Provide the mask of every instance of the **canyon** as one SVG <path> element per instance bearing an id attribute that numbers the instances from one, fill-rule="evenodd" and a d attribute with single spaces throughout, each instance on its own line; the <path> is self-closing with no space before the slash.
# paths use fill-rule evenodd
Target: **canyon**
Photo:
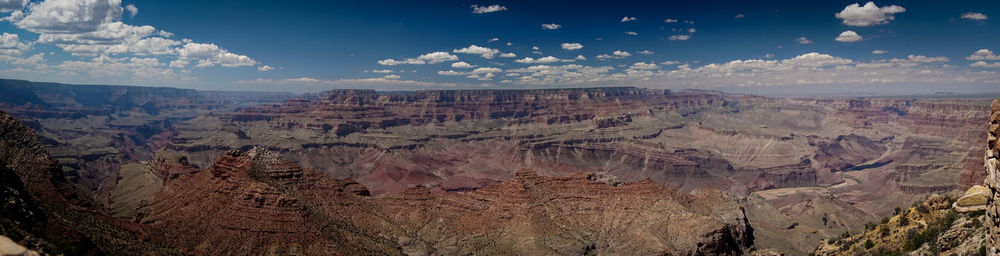
<path id="1" fill-rule="evenodd" d="M 45 165 L 25 164 L 24 156 L 4 155 L 5 165 L 23 184 L 9 184 L 11 197 L 30 212 L 74 211 L 105 226 L 81 242 L 105 251 L 148 251 L 199 255 L 232 254 L 348 254 L 362 251 L 392 254 L 613 254 L 618 253 L 735 255 L 768 249 L 795 255 L 811 253 L 825 240 L 853 231 L 933 194 L 958 194 L 984 181 L 984 141 L 991 99 L 979 97 L 778 98 L 695 90 L 673 91 L 625 87 L 518 90 L 457 90 L 393 92 L 338 90 L 300 95 L 267 93 L 219 92 L 121 86 L 81 86 L 5 80 L 0 83 L 0 110 L 10 114 L 3 123 L 18 134 L 4 133 L 4 152 L 23 152 L 17 148 L 30 143 L 32 155 L 45 156 Z M 106 233 L 124 236 L 119 244 L 107 245 Z M 72 230 L 82 221 L 72 219 L 58 222 Z M 12 137 L 31 142 L 8 143 Z"/>

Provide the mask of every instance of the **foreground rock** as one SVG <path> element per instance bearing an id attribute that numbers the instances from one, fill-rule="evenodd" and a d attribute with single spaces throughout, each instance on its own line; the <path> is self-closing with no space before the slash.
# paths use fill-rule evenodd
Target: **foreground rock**
<path id="1" fill-rule="evenodd" d="M 830 239 L 817 248 L 815 255 L 980 255 L 986 251 L 985 238 L 986 228 L 984 224 L 985 218 L 983 214 L 969 213 L 960 213 L 952 209 L 949 205 L 949 198 L 936 194 L 929 197 L 925 202 L 915 203 L 913 207 L 907 208 L 892 216 L 886 217 L 878 224 L 871 224 L 861 233 L 853 235 L 846 233 L 843 237 Z"/>

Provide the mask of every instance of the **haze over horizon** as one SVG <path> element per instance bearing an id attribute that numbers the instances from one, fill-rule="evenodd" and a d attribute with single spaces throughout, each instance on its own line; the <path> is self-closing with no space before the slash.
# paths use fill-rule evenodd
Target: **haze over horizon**
<path id="1" fill-rule="evenodd" d="M 390 90 L 447 89 L 510 89 L 621 86 L 674 89 L 702 89 L 768 95 L 903 95 L 943 93 L 999 93 L 1000 87 L 998 43 L 1000 36 L 990 20 L 1000 8 L 995 1 L 964 1 L 945 4 L 929 1 L 778 1 L 765 3 L 684 1 L 677 3 L 651 3 L 627 1 L 613 3 L 504 1 L 392 2 L 293 2 L 191 1 L 51 0 L 44 1 L 0 0 L 0 77 L 45 82 L 162 86 L 208 90 L 309 92 L 340 88 Z"/>

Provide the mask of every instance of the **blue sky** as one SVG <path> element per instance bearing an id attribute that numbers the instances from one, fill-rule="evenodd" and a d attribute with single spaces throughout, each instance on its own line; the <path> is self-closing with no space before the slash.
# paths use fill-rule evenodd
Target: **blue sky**
<path id="1" fill-rule="evenodd" d="M 258 1 L 0 0 L 0 32 L 0 77 L 71 83 L 149 85 L 218 90 L 316 91 L 335 88 L 366 88 L 389 90 L 482 88 L 495 89 L 618 86 L 626 85 L 675 89 L 691 88 L 767 94 L 904 94 L 941 92 L 1000 93 L 1000 44 L 1000 31 L 992 24 L 1000 5 L 997 1 L 887 1 L 871 2 L 839 1 L 620 1 L 611 2 L 553 1 Z"/>

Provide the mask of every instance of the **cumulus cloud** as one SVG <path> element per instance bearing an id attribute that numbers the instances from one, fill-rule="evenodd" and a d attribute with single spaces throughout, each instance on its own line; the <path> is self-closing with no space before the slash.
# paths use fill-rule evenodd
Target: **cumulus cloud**
<path id="1" fill-rule="evenodd" d="M 0 34 L 0 55 L 12 56 L 17 55 L 17 56 L 22 55 L 31 49 L 31 45 L 20 40 L 19 34 L 14 34 L 5 32 L 2 34 Z"/>
<path id="2" fill-rule="evenodd" d="M 679 21 L 677 19 L 673 19 L 667 18 L 669 19 L 665 19 L 664 22 L 667 23 L 675 23 Z"/>
<path id="3" fill-rule="evenodd" d="M 980 49 L 976 51 L 971 55 L 965 58 L 970 61 L 977 60 L 1000 60 L 1000 56 L 996 55 L 995 54 L 994 52 L 988 49 Z"/>
<path id="4" fill-rule="evenodd" d="M 22 10 L 28 4 L 29 0 L 0 0 L 0 12 L 4 13 L 18 11 Z"/>
<path id="5" fill-rule="evenodd" d="M 475 54 L 479 55 L 483 58 L 490 59 L 494 58 L 499 52 L 499 50 L 486 47 L 481 47 L 473 44 L 468 47 L 459 49 L 455 49 L 451 52 L 457 53 L 470 54 Z"/>
<path id="6" fill-rule="evenodd" d="M 458 62 L 452 63 L 451 67 L 454 68 L 460 68 L 465 69 L 474 68 L 475 66 L 465 62 L 459 61 L 461 62 Z"/>
<path id="7" fill-rule="evenodd" d="M 690 39 L 691 37 L 691 35 L 673 35 L 668 38 L 671 41 L 685 41 Z"/>
<path id="8" fill-rule="evenodd" d="M 734 18 L 738 19 L 746 17 L 745 16 L 745 15 L 741 13 L 736 15 L 735 14 Z"/>
<path id="9" fill-rule="evenodd" d="M 270 71 L 274 69 L 274 68 L 268 65 L 261 65 L 263 66 L 258 66 L 258 70 L 261 71 Z"/>
<path id="10" fill-rule="evenodd" d="M 127 4 L 129 5 L 126 5 L 125 10 L 129 13 L 130 17 L 134 17 L 133 18 L 138 14 L 138 9 L 135 5 L 131 4 Z"/>
<path id="11" fill-rule="evenodd" d="M 472 13 L 478 14 L 482 14 L 496 12 L 508 10 L 508 8 L 500 5 L 498 4 L 492 4 L 494 5 L 483 6 L 477 5 L 473 5 L 471 6 L 472 10 Z"/>
<path id="12" fill-rule="evenodd" d="M 904 12 L 907 10 L 901 6 L 893 5 L 879 7 L 873 2 L 869 1 L 863 6 L 856 3 L 847 6 L 840 12 L 835 14 L 835 17 L 843 20 L 843 24 L 850 26 L 869 26 L 882 24 L 886 24 L 893 20 L 895 14 Z"/>
<path id="13" fill-rule="evenodd" d="M 639 54 L 646 55 L 650 55 L 654 54 L 654 52 L 647 50 L 642 50 L 637 52 Z"/>
<path id="14" fill-rule="evenodd" d="M 795 40 L 799 44 L 811 44 L 814 42 L 805 37 L 801 37 Z"/>
<path id="15" fill-rule="evenodd" d="M 497 38 L 492 38 L 488 40 L 488 43 L 495 42 L 495 41 L 499 41 L 501 39 Z"/>
<path id="16" fill-rule="evenodd" d="M 870 53 L 877 55 L 880 55 L 885 54 L 889 52 L 888 50 L 874 50 Z"/>
<path id="17" fill-rule="evenodd" d="M 566 50 L 570 50 L 570 51 L 574 50 L 578 50 L 583 48 L 583 45 L 579 43 L 562 43 L 561 45 L 562 49 Z"/>
<path id="18" fill-rule="evenodd" d="M 847 30 L 838 35 L 835 39 L 837 41 L 850 43 L 859 41 L 863 39 L 863 37 L 859 35 L 855 32 L 850 30 Z"/>
<path id="19" fill-rule="evenodd" d="M 181 48 L 177 50 L 179 59 L 197 61 L 196 67 L 210 67 L 215 65 L 219 65 L 225 67 L 236 67 L 257 65 L 256 61 L 245 55 L 234 54 L 214 44 L 188 43 Z"/>
<path id="20" fill-rule="evenodd" d="M 385 90 L 406 90 L 415 87 L 453 87 L 457 85 L 450 83 L 439 83 L 407 80 L 403 80 L 393 77 L 386 78 L 386 77 L 355 79 L 348 79 L 330 80 L 305 77 L 291 78 L 276 80 L 259 78 L 251 80 L 245 80 L 233 81 L 232 84 L 245 85 L 275 85 L 273 84 L 304 86 L 314 88 L 321 86 L 325 88 L 375 88 Z"/>
<path id="21" fill-rule="evenodd" d="M 541 24 L 541 28 L 543 29 L 550 30 L 556 30 L 561 28 L 562 26 L 559 24 L 552 23 L 550 24 Z"/>
<path id="22" fill-rule="evenodd" d="M 28 5 L 19 1 L 0 1 L 0 7 L 22 5 L 5 20 L 9 21 L 15 26 L 26 31 L 38 34 L 37 44 L 53 44 L 72 56 L 87 57 L 91 59 L 68 60 L 57 66 L 65 74 L 89 74 L 93 76 L 108 76 L 101 68 L 118 72 L 150 72 L 150 76 L 169 79 L 180 78 L 169 68 L 183 68 L 195 61 L 197 67 L 219 66 L 228 67 L 253 66 L 259 64 L 248 56 L 233 53 L 214 44 L 195 43 L 189 40 L 179 41 L 169 39 L 173 34 L 148 25 L 130 25 L 121 21 L 124 14 L 135 16 L 138 12 L 138 8 L 131 4 L 123 6 L 121 0 L 46 0 Z M 169 64 L 159 62 L 158 58 L 145 57 L 150 55 L 163 56 L 176 56 L 177 59 L 169 60 Z M 271 70 L 270 66 L 257 66 L 262 71 Z M 132 74 L 134 78 L 144 77 L 146 74 Z M 157 60 L 156 64 L 150 61 Z"/>
<path id="23" fill-rule="evenodd" d="M 401 60 L 389 59 L 381 60 L 377 63 L 381 65 L 391 66 L 405 64 L 435 64 L 444 62 L 449 61 L 453 61 L 458 60 L 458 57 L 447 52 L 438 51 L 440 52 L 434 52 L 421 55 L 416 58 L 409 58 Z"/>
<path id="24" fill-rule="evenodd" d="M 1000 67 L 1000 62 L 995 62 L 989 63 L 988 60 L 1000 60 L 1000 56 L 997 55 L 992 51 L 988 49 L 980 49 L 975 52 L 971 55 L 965 58 L 971 61 L 975 61 L 968 66 L 972 67 L 991 68 L 996 68 Z"/>
<path id="25" fill-rule="evenodd" d="M 636 36 L 639 34 L 636 32 L 631 31 L 627 31 L 623 33 L 627 34 L 626 35 Z"/>
<path id="26" fill-rule="evenodd" d="M 514 61 L 518 63 L 529 64 L 544 63 L 567 62 L 572 62 L 576 60 L 570 59 L 561 59 L 551 56 L 546 56 L 548 57 L 544 57 L 536 59 L 535 58 L 527 57 L 520 59 Z"/>
<path id="27" fill-rule="evenodd" d="M 385 79 L 399 79 L 402 77 L 398 75 L 387 75 L 382 77 Z"/>
<path id="28" fill-rule="evenodd" d="M 504 58 L 515 58 L 517 55 L 514 53 L 503 53 L 499 55 L 499 57 Z"/>
<path id="29" fill-rule="evenodd" d="M 985 14 L 974 12 L 966 12 L 961 15 L 962 20 L 963 19 L 973 20 L 980 21 L 987 20 L 988 18 Z"/>
<path id="30" fill-rule="evenodd" d="M 395 72 L 392 70 L 386 69 L 382 69 L 380 70 L 366 70 L 365 72 L 378 73 L 382 73 L 386 74 Z"/>
<path id="31" fill-rule="evenodd" d="M 637 19 L 636 17 L 630 17 L 626 16 L 622 18 L 620 22 L 622 23 L 626 22 L 638 20 Z"/>
<path id="32" fill-rule="evenodd" d="M 626 58 L 632 56 L 632 54 L 626 51 L 615 50 L 612 54 L 602 54 L 595 57 L 601 60 L 612 59 L 621 59 Z"/>
<path id="33" fill-rule="evenodd" d="M 998 83 L 996 73 L 973 72 L 953 69 L 947 66 L 947 58 L 913 55 L 903 59 L 889 59 L 861 62 L 816 52 L 811 52 L 788 59 L 778 60 L 735 60 L 723 63 L 713 63 L 698 67 L 682 65 L 673 70 L 658 72 L 651 76 L 650 85 L 669 81 L 671 86 L 682 88 L 695 86 L 701 88 L 716 88 L 737 86 L 742 87 L 750 86 L 821 85 L 893 84 L 926 83 Z"/>
<path id="34" fill-rule="evenodd" d="M 574 58 L 575 60 L 584 61 L 588 59 L 586 57 L 582 55 L 579 55 Z"/>

